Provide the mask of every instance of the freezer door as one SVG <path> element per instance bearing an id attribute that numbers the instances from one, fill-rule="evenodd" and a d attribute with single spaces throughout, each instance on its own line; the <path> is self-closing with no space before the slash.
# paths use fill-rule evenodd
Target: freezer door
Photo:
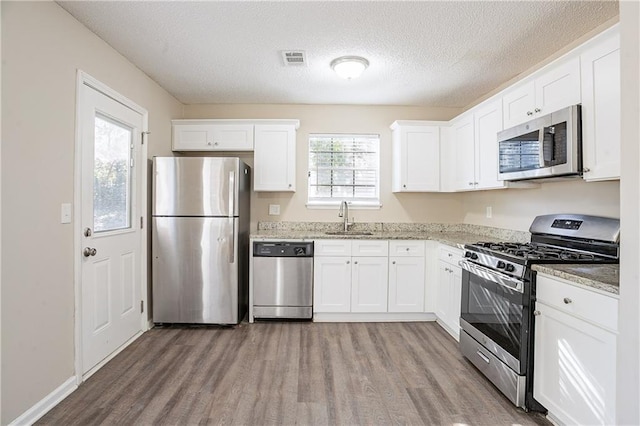
<path id="1" fill-rule="evenodd" d="M 238 313 L 238 282 L 237 231 L 237 218 L 153 217 L 152 265 L 153 322 L 160 323 L 235 324 L 239 322 Z"/>
<path id="2" fill-rule="evenodd" d="M 238 216 L 238 186 L 241 161 L 237 158 L 191 157 L 154 157 L 153 162 L 153 216 Z"/>

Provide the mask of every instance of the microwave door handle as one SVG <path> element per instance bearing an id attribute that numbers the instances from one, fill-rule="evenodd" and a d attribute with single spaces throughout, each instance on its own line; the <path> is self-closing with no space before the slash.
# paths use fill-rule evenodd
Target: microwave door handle
<path id="1" fill-rule="evenodd" d="M 539 145 L 539 153 L 538 151 L 539 159 L 539 165 L 540 169 L 545 167 L 544 145 L 544 127 L 542 127 L 539 131 L 539 136 L 538 141 Z"/>

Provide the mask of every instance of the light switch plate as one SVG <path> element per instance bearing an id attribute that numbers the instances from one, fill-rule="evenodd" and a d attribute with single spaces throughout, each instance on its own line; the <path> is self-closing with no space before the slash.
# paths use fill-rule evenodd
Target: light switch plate
<path id="1" fill-rule="evenodd" d="M 61 206 L 61 223 L 64 224 L 68 224 L 72 222 L 72 207 L 71 203 L 62 203 Z"/>
<path id="2" fill-rule="evenodd" d="M 269 215 L 273 215 L 275 216 L 280 215 L 280 205 L 278 204 L 270 204 L 269 207 Z"/>

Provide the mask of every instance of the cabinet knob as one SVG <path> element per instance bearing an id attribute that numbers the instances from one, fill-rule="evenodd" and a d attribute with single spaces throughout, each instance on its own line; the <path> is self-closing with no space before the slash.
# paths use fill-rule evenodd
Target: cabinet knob
<path id="1" fill-rule="evenodd" d="M 572 299 L 571 299 L 567 297 L 566 296 L 563 300 L 563 301 L 565 304 L 569 304 L 572 303 Z"/>
<path id="2" fill-rule="evenodd" d="M 406 188 L 408 186 L 405 184 L 403 184 L 403 188 Z"/>
<path id="3" fill-rule="evenodd" d="M 587 173 L 591 171 L 590 170 L 589 168 L 583 168 L 583 173 Z"/>
<path id="4" fill-rule="evenodd" d="M 208 142 L 207 145 L 210 146 L 212 145 L 212 142 Z"/>
<path id="5" fill-rule="evenodd" d="M 291 188 L 292 186 L 292 184 L 288 184 L 288 187 Z"/>
<path id="6" fill-rule="evenodd" d="M 355 262 L 353 263 L 357 265 L 359 263 L 357 261 L 353 261 Z"/>
<path id="7" fill-rule="evenodd" d="M 540 108 L 536 108 L 535 107 L 534 112 L 537 113 L 541 112 L 541 109 Z"/>
<path id="8" fill-rule="evenodd" d="M 470 186 L 473 186 L 473 182 L 468 182 L 469 187 Z"/>
<path id="9" fill-rule="evenodd" d="M 214 142 L 214 146 L 218 146 L 218 142 Z"/>
<path id="10" fill-rule="evenodd" d="M 452 257 L 453 255 L 451 253 L 447 253 L 448 257 Z"/>
<path id="11" fill-rule="evenodd" d="M 541 312 L 537 310 L 536 309 L 533 313 L 534 316 L 538 316 L 541 315 Z"/>
<path id="12" fill-rule="evenodd" d="M 532 116 L 533 114 L 533 112 L 531 111 L 527 111 L 527 113 L 525 113 L 529 116 Z"/>
<path id="13" fill-rule="evenodd" d="M 478 185 L 478 182 L 474 182 L 474 185 Z"/>
<path id="14" fill-rule="evenodd" d="M 350 261 L 346 261 L 346 264 L 350 264 Z"/>
<path id="15" fill-rule="evenodd" d="M 408 253 L 410 250 L 410 248 L 407 247 L 406 250 Z"/>
<path id="16" fill-rule="evenodd" d="M 396 263 L 396 261 L 392 261 L 392 264 L 395 265 Z"/>

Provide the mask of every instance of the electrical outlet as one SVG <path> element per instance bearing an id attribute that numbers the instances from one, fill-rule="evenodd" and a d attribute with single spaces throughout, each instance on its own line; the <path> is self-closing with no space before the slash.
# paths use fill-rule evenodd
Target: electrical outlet
<path id="1" fill-rule="evenodd" d="M 280 205 L 278 204 L 270 204 L 269 207 L 269 213 L 267 214 L 275 216 L 280 215 Z"/>
<path id="2" fill-rule="evenodd" d="M 486 209 L 486 218 L 492 218 L 492 208 L 491 206 L 487 206 Z"/>

